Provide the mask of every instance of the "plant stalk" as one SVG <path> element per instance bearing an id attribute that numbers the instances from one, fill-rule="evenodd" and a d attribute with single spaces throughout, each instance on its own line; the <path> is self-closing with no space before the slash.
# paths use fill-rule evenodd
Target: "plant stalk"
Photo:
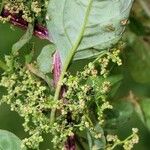
<path id="1" fill-rule="evenodd" d="M 93 0 L 89 0 L 89 4 L 87 9 L 85 15 L 84 21 L 80 32 L 78 38 L 73 46 L 69 51 L 69 53 L 65 61 L 63 67 L 62 65 L 62 70 L 58 81 L 54 97 L 55 102 L 56 101 L 59 99 L 59 96 L 62 85 L 63 80 L 66 72 L 71 61 L 71 60 L 75 53 L 78 48 L 79 45 L 82 39 L 85 29 L 85 27 L 87 23 L 90 12 L 90 11 L 92 4 Z M 52 125 L 55 119 L 55 115 L 56 109 L 52 109 L 50 119 Z"/>
<path id="2" fill-rule="evenodd" d="M 53 72 L 54 86 L 57 86 L 57 82 L 58 83 L 61 72 L 62 65 L 61 64 L 61 59 L 58 51 L 56 51 L 53 57 Z M 65 144 L 65 146 L 64 146 L 66 150 L 76 150 L 75 140 L 75 136 L 69 136 Z M 65 87 L 61 87 L 61 93 L 60 91 L 59 96 L 63 98 L 63 95 L 66 90 Z M 56 113 L 54 112 L 52 113 L 51 111 L 51 115 L 53 115 Z M 53 108 L 52 112 L 54 110 Z"/>
<path id="3" fill-rule="evenodd" d="M 8 18 L 6 17 L 11 16 L 10 20 L 8 21 L 15 26 L 16 26 L 25 30 L 26 30 L 28 26 L 28 22 L 23 19 L 23 18 L 16 14 L 11 14 L 8 10 L 4 9 L 3 9 L 1 13 L 1 16 L 5 18 Z M 52 42 L 52 38 L 48 33 L 47 27 L 46 29 L 44 26 L 43 26 L 39 24 L 35 24 L 34 29 L 34 35 L 40 38 L 41 39 L 46 39 L 50 41 L 51 42 Z"/>

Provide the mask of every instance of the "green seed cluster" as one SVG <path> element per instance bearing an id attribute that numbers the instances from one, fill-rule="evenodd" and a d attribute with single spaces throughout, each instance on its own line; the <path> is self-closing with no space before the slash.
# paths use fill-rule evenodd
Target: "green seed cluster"
<path id="1" fill-rule="evenodd" d="M 87 131 L 93 140 L 98 142 L 102 141 L 107 137 L 104 137 L 104 133 L 103 128 L 105 125 L 105 111 L 108 111 L 113 108 L 113 107 L 108 100 L 108 95 L 111 89 L 111 82 L 106 79 L 109 75 L 108 65 L 110 61 L 121 65 L 121 61 L 119 57 L 120 50 L 116 49 L 112 49 L 109 53 L 102 58 L 107 58 L 108 62 L 107 67 L 105 67 L 107 74 L 101 74 L 102 65 L 99 61 L 101 58 L 96 61 L 89 63 L 82 72 L 78 72 L 74 76 L 68 73 L 67 72 L 66 76 L 63 81 L 63 85 L 65 85 L 64 89 L 66 90 L 62 95 L 63 99 L 60 99 L 61 104 L 59 109 L 59 114 L 56 118 L 55 127 L 53 132 L 54 137 L 53 141 L 56 149 L 61 149 L 67 139 L 68 136 L 73 136 L 74 134 L 78 135 L 78 133 L 85 132 Z M 137 137 L 138 138 L 137 134 L 134 134 L 129 137 L 133 137 L 132 139 L 126 140 L 126 144 L 124 142 L 124 146 L 133 141 L 132 147 L 137 142 L 133 142 Z M 113 142 L 115 144 L 110 146 L 115 148 L 115 145 L 120 145 L 116 142 L 118 142 L 118 138 Z M 96 150 L 99 149 L 96 144 L 91 147 Z M 109 141 L 108 139 L 106 146 L 109 150 Z M 113 141 L 117 135 L 112 137 Z M 102 127 L 102 128 L 98 130 L 96 129 Z"/>
<path id="2" fill-rule="evenodd" d="M 9 21 L 11 17 L 12 16 L 9 16 L 5 18 L 1 16 L 0 17 L 0 22 L 5 23 Z"/>
<path id="3" fill-rule="evenodd" d="M 20 15 L 23 19 L 30 23 L 34 21 L 34 20 L 38 21 L 37 20 L 42 23 L 45 23 L 45 18 L 44 20 L 46 13 L 46 9 L 48 4 L 48 0 L 29 0 L 31 1 L 25 0 L 5 0 L 4 3 L 4 8 L 10 12 L 12 14 L 16 14 Z"/>
<path id="4" fill-rule="evenodd" d="M 124 46 L 124 44 L 120 42 L 116 47 L 116 48 L 109 49 L 111 50 L 103 57 L 102 57 L 98 60 L 101 66 L 101 70 L 100 74 L 104 76 L 105 77 L 108 75 L 109 71 L 108 67 L 110 62 L 116 63 L 118 66 L 122 65 L 122 60 L 120 58 L 120 54 Z"/>
<path id="5" fill-rule="evenodd" d="M 124 140 L 122 141 L 119 139 L 117 135 L 107 135 L 107 136 L 106 138 L 108 143 L 112 143 L 110 144 L 108 144 L 106 150 L 111 150 L 115 149 L 118 145 L 122 146 L 124 150 L 132 150 L 135 144 L 137 144 L 139 141 L 138 133 L 138 129 L 137 128 L 133 128 L 132 130 L 132 134 Z"/>
<path id="6" fill-rule="evenodd" d="M 98 73 L 101 72 L 97 70 L 95 66 L 95 63 L 99 63 L 98 61 L 94 63 L 92 63 L 92 62 L 88 64 L 82 72 L 76 72 L 78 73 L 74 76 L 68 73 L 67 73 L 65 79 L 64 77 L 63 83 L 65 86 L 66 91 L 67 92 L 63 93 L 63 98 L 59 101 L 62 102 L 59 114 L 56 118 L 55 128 L 54 133 L 55 133 L 53 141 L 55 144 L 55 148 L 59 150 L 60 142 L 61 142 L 63 146 L 68 136 L 73 136 L 73 133 L 77 133 L 84 132 L 88 130 L 94 139 L 102 140 L 103 135 L 102 129 L 101 131 L 97 131 L 95 127 L 98 126 L 103 126 L 105 119 L 104 114 L 105 116 L 105 110 L 108 110 L 113 108 L 113 107 L 107 99 L 107 95 L 110 90 L 111 86 L 111 83 L 105 78 Z"/>
<path id="7" fill-rule="evenodd" d="M 42 134 L 43 133 L 49 133 L 51 128 L 50 123 L 48 116 L 50 114 L 46 113 L 53 107 L 57 104 L 53 103 L 53 99 L 51 96 L 47 96 L 47 87 L 39 80 L 31 75 L 31 74 L 25 67 L 21 67 L 16 61 L 14 63 L 14 58 L 10 56 L 6 56 L 6 63 L 8 67 L 8 72 L 4 73 L 1 80 L 0 85 L 1 86 L 5 87 L 7 90 L 7 94 L 2 96 L 1 103 L 5 102 L 11 106 L 11 110 L 14 111 L 18 112 L 19 115 L 24 118 L 24 121 L 23 126 L 26 132 L 28 132 L 30 136 L 28 139 L 23 139 L 23 143 L 29 147 L 31 147 L 37 149 L 39 145 L 39 143 L 43 141 Z"/>
<path id="8" fill-rule="evenodd" d="M 6 88 L 7 92 L 1 99 L 1 103 L 6 103 L 10 105 L 12 111 L 18 112 L 20 116 L 24 118 L 23 126 L 25 131 L 29 133 L 29 137 L 22 140 L 22 147 L 27 146 L 34 149 L 39 149 L 39 143 L 43 141 L 42 133 L 50 133 L 52 136 L 52 141 L 55 149 L 65 150 L 64 146 L 67 139 L 74 136 L 80 137 L 80 133 L 87 133 L 85 139 L 92 139 L 96 143 L 92 145 L 92 149 L 98 150 L 98 143 L 103 141 L 105 144 L 104 148 L 108 150 L 112 150 L 118 145 L 122 145 L 125 150 L 130 150 L 138 141 L 137 130 L 133 128 L 133 134 L 123 141 L 120 141 L 117 135 L 110 135 L 104 136 L 104 130 L 106 122 L 106 110 L 109 111 L 114 108 L 113 107 L 108 99 L 108 95 L 111 89 L 112 83 L 108 80 L 109 74 L 109 69 L 108 65 L 110 60 L 120 65 L 119 53 L 118 49 L 113 49 L 104 56 L 95 60 L 94 62 L 90 62 L 87 66 L 85 66 L 84 70 L 76 73 L 76 75 L 72 75 L 67 72 L 62 84 L 62 88 L 61 97 L 59 101 L 54 101 L 54 98 L 48 86 L 42 81 L 34 76 L 28 71 L 26 67 L 22 67 L 16 57 L 12 56 L 7 56 L 5 57 L 8 70 L 2 76 L 1 80 L 0 85 Z M 54 123 L 52 125 L 49 118 L 51 110 L 55 108 L 56 110 L 56 118 Z M 109 60 L 106 66 L 99 60 L 103 59 L 106 58 Z M 103 67 L 106 69 L 107 75 L 102 73 L 101 72 Z"/>

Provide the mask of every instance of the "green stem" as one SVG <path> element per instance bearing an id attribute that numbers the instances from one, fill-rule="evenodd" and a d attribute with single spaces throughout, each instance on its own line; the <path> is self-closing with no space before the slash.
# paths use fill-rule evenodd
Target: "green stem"
<path id="1" fill-rule="evenodd" d="M 94 64 L 102 57 L 109 53 L 106 49 L 105 51 L 101 51 L 101 52 L 98 56 L 92 63 Z"/>
<path id="2" fill-rule="evenodd" d="M 119 141 L 112 146 L 110 150 L 114 150 L 116 147 L 116 146 L 124 144 L 126 141 L 130 140 L 133 136 L 133 134 L 129 136 L 129 137 L 122 141 Z"/>
<path id="3" fill-rule="evenodd" d="M 88 7 L 86 11 L 84 20 L 83 25 L 80 32 L 79 36 L 73 47 L 72 47 L 70 51 L 69 49 L 69 53 L 66 60 L 65 59 L 64 65 L 62 69 L 62 71 L 58 82 L 57 85 L 54 97 L 54 101 L 57 101 L 59 98 L 59 96 L 62 84 L 63 79 L 65 75 L 66 71 L 67 70 L 71 60 L 75 53 L 78 48 L 79 45 L 82 39 L 85 29 L 88 19 L 90 13 L 90 9 L 92 5 L 93 0 L 89 0 L 89 2 Z M 50 118 L 51 124 L 53 123 L 55 119 L 55 115 L 56 109 L 54 109 L 56 108 L 52 109 Z"/>
<path id="4" fill-rule="evenodd" d="M 92 127 L 94 127 L 94 126 L 91 120 L 87 114 L 85 114 L 86 119 L 88 120 Z"/>
<path id="5" fill-rule="evenodd" d="M 7 68 L 6 64 L 2 61 L 0 59 L 0 68 L 5 71 L 7 71 L 8 68 Z"/>

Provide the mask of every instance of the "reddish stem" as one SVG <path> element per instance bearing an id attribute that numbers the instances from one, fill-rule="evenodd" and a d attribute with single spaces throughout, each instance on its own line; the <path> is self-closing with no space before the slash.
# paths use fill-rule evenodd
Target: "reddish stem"
<path id="1" fill-rule="evenodd" d="M 9 16 L 10 16 L 10 20 L 9 22 L 14 25 L 23 29 L 27 29 L 28 23 L 28 22 L 24 20 L 21 16 L 22 15 L 16 14 L 11 14 L 8 10 L 4 9 L 3 10 L 1 14 L 2 17 L 7 18 Z M 52 38 L 51 37 L 48 33 L 48 30 L 43 26 L 39 24 L 35 24 L 34 29 L 34 35 L 40 38 L 41 39 L 46 39 L 52 42 Z"/>
<path id="2" fill-rule="evenodd" d="M 54 86 L 56 87 L 58 81 L 61 73 L 61 68 L 62 66 L 60 56 L 58 51 L 57 50 L 53 56 L 53 72 Z"/>
<path id="3" fill-rule="evenodd" d="M 53 57 L 53 74 L 54 82 L 54 86 L 56 86 L 60 76 L 61 72 L 61 65 L 62 67 L 60 56 L 58 51 L 56 51 Z M 75 136 L 69 136 L 66 142 L 65 143 L 65 149 L 68 150 L 76 150 L 75 140 Z M 60 97 L 63 97 L 63 95 L 66 91 L 66 88 L 64 87 L 62 87 L 60 95 Z M 69 124 L 69 121 L 68 122 Z"/>
<path id="4" fill-rule="evenodd" d="M 71 136 L 69 136 L 65 144 L 65 146 L 66 150 L 76 150 L 75 139 L 75 135 Z"/>

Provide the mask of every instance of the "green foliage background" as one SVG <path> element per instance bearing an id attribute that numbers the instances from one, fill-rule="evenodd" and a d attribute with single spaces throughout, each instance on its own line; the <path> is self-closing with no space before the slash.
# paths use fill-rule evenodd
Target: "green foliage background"
<path id="1" fill-rule="evenodd" d="M 147 16 L 150 14 L 150 6 L 149 9 L 149 14 L 146 14 L 145 8 L 137 1 L 136 1 L 130 17 L 130 23 L 128 27 L 127 31 L 124 37 L 125 41 L 127 41 L 127 45 L 121 56 L 123 60 L 123 66 L 119 68 L 114 69 L 113 71 L 123 73 L 124 77 L 123 81 L 113 101 L 116 102 L 122 114 L 122 118 L 120 119 L 126 120 L 124 119 L 132 108 L 130 108 L 128 104 L 122 106 L 118 104 L 122 101 L 129 99 L 131 102 L 131 97 L 129 97 L 129 91 L 133 91 L 131 92 L 138 98 L 137 105 L 134 105 L 134 111 L 131 110 L 132 115 L 129 119 L 127 116 L 127 119 L 123 124 L 119 123 L 115 128 L 117 133 L 123 138 L 129 135 L 133 126 L 139 128 L 140 140 L 139 144 L 135 146 L 134 150 L 149 150 L 150 146 L 150 141 L 149 143 L 150 135 L 150 16 Z M 8 106 L 2 105 L 0 108 L 0 129 L 4 129 L 12 132 L 22 139 L 26 136 L 21 125 L 23 120 L 19 116 L 17 113 L 10 111 Z M 9 54 L 13 44 L 24 34 L 24 31 L 13 26 L 10 27 L 10 24 L 4 24 L 0 23 L 0 57 L 3 59 L 5 54 Z M 48 44 L 48 41 L 43 40 L 33 37 L 31 42 L 22 48 L 21 55 L 25 54 L 34 47 L 35 53 L 36 51 L 37 56 L 44 45 Z M 85 62 L 78 61 L 75 65 L 74 63 L 72 68 L 81 69 Z M 45 142 L 46 143 L 41 144 L 41 150 L 45 150 L 47 148 L 46 144 L 51 150 L 49 143 L 50 143 L 50 139 Z M 1 87 L 0 91 L 0 95 L 2 95 L 4 91 Z M 149 1 L 147 0 L 147 5 Z M 47 139 L 45 135 L 45 139 Z"/>

